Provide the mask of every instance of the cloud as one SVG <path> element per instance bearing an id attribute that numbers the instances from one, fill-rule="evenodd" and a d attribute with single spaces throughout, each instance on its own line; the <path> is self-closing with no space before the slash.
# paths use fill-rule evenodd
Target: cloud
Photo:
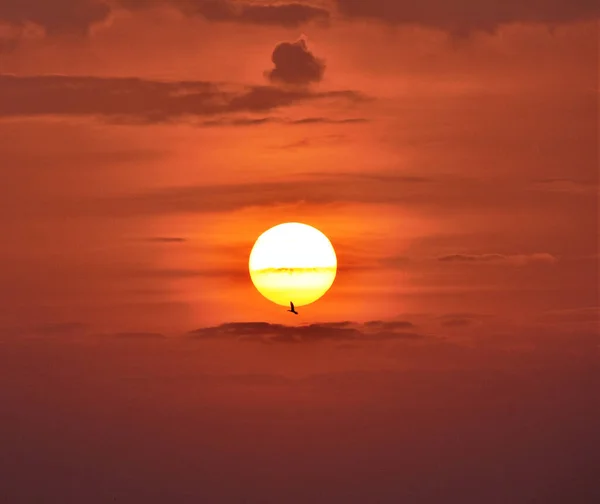
<path id="1" fill-rule="evenodd" d="M 107 19 L 111 11 L 108 0 L 3 0 L 0 3 L 0 20 L 9 25 L 22 27 L 28 24 L 32 24 L 42 27 L 48 35 L 72 34 L 79 35 L 87 34 L 91 26 Z"/>
<path id="2" fill-rule="evenodd" d="M 243 117 L 225 118 L 213 119 L 204 121 L 199 125 L 209 127 L 236 127 L 259 126 L 269 124 L 298 125 L 321 124 L 363 124 L 370 121 L 365 118 L 340 118 L 314 117 L 309 117 L 297 119 L 286 118 L 270 116 L 264 117 Z"/>
<path id="3" fill-rule="evenodd" d="M 170 7 L 189 17 L 198 16 L 212 22 L 223 22 L 293 28 L 312 22 L 328 22 L 331 16 L 329 8 L 301 1 L 264 2 L 253 0 L 1 0 L 0 5 L 0 22 L 18 30 L 30 25 L 40 27 L 47 35 L 87 35 L 92 27 L 107 20 L 115 9 L 134 11 L 146 10 L 159 7 Z M 425 0 L 415 3 L 399 0 L 333 0 L 333 4 L 345 19 L 371 19 L 395 25 L 424 26 L 463 35 L 476 31 L 492 32 L 500 26 L 513 23 L 541 23 L 551 25 L 597 19 L 599 11 L 596 0 L 532 0 L 528 2 L 497 2 L 472 0 L 460 1 Z M 22 34 L 3 42 L 3 48 L 10 50 Z"/>
<path id="4" fill-rule="evenodd" d="M 356 19 L 371 19 L 394 25 L 421 26 L 442 30 L 455 34 L 466 34 L 476 31 L 492 32 L 502 25 L 517 23 L 538 23 L 552 25 L 597 19 L 599 12 L 598 3 L 594 0 L 532 0 L 525 2 L 510 1 L 506 2 L 483 0 L 425 0 L 418 2 L 398 0 L 334 0 L 339 12 L 346 17 Z"/>
<path id="5" fill-rule="evenodd" d="M 330 16 L 329 11 L 323 8 L 297 2 L 283 2 L 263 4 L 249 1 L 223 0 L 117 0 L 118 4 L 123 7 L 132 10 L 145 9 L 158 6 L 168 6 L 176 9 L 188 16 L 200 16 L 210 21 L 219 22 L 231 22 L 247 24 L 281 26 L 287 28 L 295 28 L 303 24 L 313 21 L 327 21 Z"/>
<path id="6" fill-rule="evenodd" d="M 150 237 L 144 240 L 147 242 L 152 243 L 163 243 L 167 244 L 176 243 L 183 243 L 187 241 L 185 238 L 179 237 Z"/>
<path id="7" fill-rule="evenodd" d="M 293 28 L 312 21 L 327 21 L 330 15 L 328 10 L 318 7 L 297 2 L 288 2 L 269 4 L 229 0 L 53 0 L 1 0 L 0 5 L 0 21 L 16 29 L 29 25 L 39 26 L 49 35 L 76 35 L 83 36 L 89 33 L 91 27 L 108 19 L 115 7 L 133 11 L 165 6 L 172 7 L 189 16 L 200 16 L 210 21 L 279 26 Z M 9 47 L 14 47 L 14 40 Z"/>
<path id="8" fill-rule="evenodd" d="M 518 266 L 522 266 L 534 263 L 547 264 L 555 264 L 558 260 L 556 257 L 548 253 L 521 254 L 507 255 L 492 253 L 490 254 L 455 254 L 439 257 L 437 261 L 444 262 L 467 263 L 504 263 Z"/>
<path id="9" fill-rule="evenodd" d="M 303 102 L 325 99 L 359 101 L 363 99 L 359 93 L 352 91 L 334 91 L 318 93 L 297 89 L 285 89 L 269 86 L 228 86 L 209 82 L 195 81 L 166 82 L 132 78 L 108 78 L 52 75 L 22 77 L 10 75 L 0 75 L 0 118 L 49 115 L 70 116 L 97 116 L 124 123 L 158 123 L 192 117 L 242 113 L 264 113 Z"/>
<path id="10" fill-rule="evenodd" d="M 364 325 L 369 328 L 373 328 L 389 330 L 402 329 L 406 329 L 415 328 L 414 324 L 408 321 L 389 321 L 376 320 L 372 321 L 367 321 Z"/>
<path id="11" fill-rule="evenodd" d="M 530 194 L 516 183 L 503 183 L 491 180 L 466 179 L 442 176 L 436 179 L 430 179 L 405 175 L 397 176 L 381 173 L 368 175 L 307 173 L 298 175 L 286 181 L 259 180 L 255 182 L 245 183 L 174 187 L 94 201 L 84 200 L 64 204 L 72 212 L 71 204 L 76 204 L 79 212 L 87 208 L 93 213 L 122 216 L 189 213 L 211 213 L 233 211 L 251 208 L 298 204 L 323 205 L 350 204 L 401 205 L 439 213 L 440 209 L 453 212 L 505 208 L 505 202 L 510 199 L 513 211 L 529 209 L 531 204 Z M 517 263 L 526 261 L 552 262 L 550 254 L 536 254 L 532 257 L 526 256 L 503 256 L 499 254 L 470 255 L 458 254 L 439 258 L 443 262 L 501 261 Z M 556 202 L 553 194 L 547 193 L 535 201 L 540 207 L 555 208 Z M 388 259 L 399 265 L 407 262 L 404 257 Z"/>
<path id="12" fill-rule="evenodd" d="M 555 178 L 553 179 L 544 179 L 533 181 L 533 189 L 541 191 L 550 191 L 559 193 L 582 194 L 598 194 L 599 189 L 598 180 L 579 180 L 563 178 Z"/>
<path id="13" fill-rule="evenodd" d="M 588 307 L 583 307 L 550 311 L 541 315 L 540 320 L 555 323 L 578 323 L 582 322 L 585 323 L 589 322 L 591 323 L 600 324 L 600 307 L 596 306 L 592 306 Z"/>
<path id="14" fill-rule="evenodd" d="M 323 117 L 308 117 L 291 121 L 290 123 L 298 125 L 305 124 L 363 124 L 369 122 L 369 120 L 365 118 L 355 118 L 335 119 Z"/>
<path id="15" fill-rule="evenodd" d="M 320 82 L 323 78 L 325 67 L 324 61 L 316 57 L 309 51 L 305 40 L 301 39 L 293 43 L 284 42 L 277 45 L 274 50 L 272 56 L 274 68 L 266 72 L 266 76 L 271 82 L 295 85 L 307 85 L 313 82 Z"/>
<path id="16" fill-rule="evenodd" d="M 301 326 L 291 326 L 261 322 L 249 322 L 227 323 L 216 326 L 197 329 L 189 333 L 190 337 L 201 340 L 222 339 L 231 339 L 241 341 L 251 341 L 267 343 L 313 343 L 325 341 L 348 341 L 361 342 L 399 339 L 422 339 L 423 335 L 411 332 L 403 332 L 394 330 L 408 328 L 407 323 L 383 323 L 377 326 L 356 324 L 348 321 L 341 322 L 318 323 Z"/>

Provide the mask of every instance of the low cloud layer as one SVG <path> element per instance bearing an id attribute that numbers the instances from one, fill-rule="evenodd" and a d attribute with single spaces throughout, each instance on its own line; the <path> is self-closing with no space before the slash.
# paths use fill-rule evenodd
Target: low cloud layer
<path id="1" fill-rule="evenodd" d="M 441 262 L 468 263 L 504 263 L 518 266 L 522 266 L 534 263 L 547 264 L 553 264 L 557 262 L 559 258 L 547 253 L 521 254 L 507 255 L 491 253 L 489 254 L 457 254 L 442 256 L 437 259 Z"/>
<path id="2" fill-rule="evenodd" d="M 123 216 L 223 212 L 262 207 L 269 208 L 290 204 L 321 205 L 352 204 L 393 204 L 439 212 L 441 208 L 459 210 L 503 209 L 508 198 L 514 210 L 531 208 L 531 188 L 525 183 L 503 183 L 493 180 L 468 179 L 445 177 L 425 179 L 421 177 L 379 175 L 375 173 L 369 176 L 341 173 L 337 175 L 306 174 L 284 182 L 264 180 L 251 183 L 174 187 L 95 202 L 77 201 L 78 212 L 85 207 L 103 214 Z M 544 252 L 538 254 L 504 255 L 495 253 L 475 255 L 461 254 L 445 255 L 438 258 L 440 262 L 497 263 L 526 264 L 534 262 L 545 263 L 556 262 L 554 257 Z M 536 203 L 541 207 L 555 208 L 556 203 L 554 193 L 536 193 Z M 406 262 L 401 258 L 396 258 L 395 262 Z"/>
<path id="3" fill-rule="evenodd" d="M 328 20 L 330 16 L 329 10 L 300 2 L 291 2 L 266 3 L 231 0 L 117 0 L 119 6 L 132 10 L 146 9 L 157 6 L 165 6 L 174 8 L 186 15 L 193 16 L 200 16 L 210 21 L 219 22 L 231 22 L 248 24 L 282 26 L 288 28 L 294 28 L 314 20 Z"/>
<path id="4" fill-rule="evenodd" d="M 273 82 L 294 85 L 305 85 L 322 80 L 325 68 L 325 62 L 318 58 L 309 50 L 305 41 L 302 39 L 293 43 L 285 42 L 278 44 L 273 51 L 272 58 L 274 68 L 266 73 L 267 78 Z"/>
<path id="5" fill-rule="evenodd" d="M 0 4 L 0 21 L 13 26 L 23 26 L 30 23 L 41 27 L 50 35 L 69 34 L 85 35 L 89 30 L 91 26 L 107 19 L 111 11 L 109 2 L 104 0 L 3 0 Z"/>
<path id="6" fill-rule="evenodd" d="M 228 22 L 248 24 L 282 26 L 290 29 L 314 20 L 327 21 L 330 16 L 329 10 L 298 2 L 285 2 L 264 4 L 252 2 L 243 2 L 232 0 L 59 0 L 1 0 L 0 5 L 0 22 L 16 27 L 32 24 L 42 28 L 49 35 L 86 35 L 93 25 L 106 21 L 115 9 L 125 9 L 133 11 L 150 9 L 157 7 L 171 7 L 188 16 L 198 16 L 214 22 Z"/>
<path id="7" fill-rule="evenodd" d="M 167 7 L 172 8 L 189 17 L 200 17 L 213 22 L 224 22 L 293 28 L 312 22 L 329 22 L 334 9 L 342 19 L 364 19 L 380 21 L 387 24 L 411 26 L 422 26 L 442 30 L 456 34 L 466 34 L 476 31 L 493 31 L 500 26 L 515 23 L 538 23 L 553 25 L 596 19 L 599 14 L 598 4 L 593 0 L 537 0 L 505 3 L 487 0 L 445 1 L 431 0 L 415 3 L 399 0 L 334 0 L 329 4 L 315 4 L 301 0 L 277 2 L 250 0 L 54 0 L 3 0 L 0 4 L 0 22 L 16 28 L 31 24 L 40 27 L 49 35 L 75 34 L 84 35 L 96 24 L 107 21 L 114 10 L 121 9 L 136 11 Z"/>
<path id="8" fill-rule="evenodd" d="M 228 323 L 216 326 L 203 328 L 191 332 L 190 336 L 199 340 L 222 339 L 230 339 L 242 341 L 254 341 L 266 343 L 306 343 L 328 341 L 360 342 L 390 340 L 417 340 L 423 338 L 421 334 L 403 331 L 403 329 L 412 328 L 412 324 L 404 322 L 399 323 L 379 321 L 375 323 L 357 324 L 345 322 L 319 323 L 301 326 L 291 326 L 261 322 Z"/>
<path id="9" fill-rule="evenodd" d="M 465 34 L 476 31 L 492 32 L 500 26 L 515 23 L 539 23 L 552 25 L 596 19 L 600 12 L 596 0 L 534 0 L 526 2 L 502 2 L 487 0 L 463 0 L 459 1 L 431 0 L 412 2 L 401 0 L 334 0 L 339 11 L 342 15 L 352 19 L 368 19 L 381 21 L 387 24 L 411 26 L 422 26 L 442 30 L 456 34 Z"/>
<path id="10" fill-rule="evenodd" d="M 363 96 L 353 91 L 334 91 L 318 93 L 299 89 L 285 89 L 269 86 L 229 87 L 210 82 L 192 81 L 166 82 L 132 78 L 116 78 L 53 76 L 20 77 L 11 75 L 0 75 L 0 118 L 49 115 L 68 116 L 97 116 L 127 123 L 157 123 L 189 117 L 208 116 L 241 113 L 264 113 L 303 102 L 328 99 L 361 100 Z"/>

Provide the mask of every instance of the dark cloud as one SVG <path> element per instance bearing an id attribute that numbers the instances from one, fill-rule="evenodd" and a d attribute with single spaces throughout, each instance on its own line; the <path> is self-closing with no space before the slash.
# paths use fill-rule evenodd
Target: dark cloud
<path id="1" fill-rule="evenodd" d="M 114 78 L 55 76 L 41 76 L 21 77 L 10 75 L 0 75 L 0 117 L 54 115 L 77 116 L 97 116 L 124 123 L 157 123 L 191 117 L 241 113 L 263 113 L 302 102 L 326 99 L 360 101 L 363 97 L 354 91 L 337 91 L 318 93 L 297 89 L 291 90 L 268 86 L 236 87 L 198 81 L 163 82 L 132 78 Z"/>
<path id="2" fill-rule="evenodd" d="M 133 10 L 145 9 L 158 6 L 170 6 L 187 15 L 193 16 L 197 15 L 214 22 L 232 22 L 248 24 L 281 26 L 288 28 L 295 28 L 303 24 L 313 21 L 327 21 L 330 15 L 328 10 L 298 2 L 283 2 L 264 4 L 253 2 L 229 0 L 116 0 L 120 6 Z"/>
<path id="3" fill-rule="evenodd" d="M 218 338 L 228 338 L 242 340 L 253 340 L 265 342 L 283 343 L 304 342 L 313 342 L 327 340 L 352 340 L 360 338 L 361 334 L 357 329 L 348 327 L 329 324 L 314 324 L 296 327 L 262 322 L 228 323 L 213 327 L 209 327 L 196 330 L 190 333 L 193 337 L 201 339 Z"/>
<path id="4" fill-rule="evenodd" d="M 455 254 L 443 256 L 437 259 L 441 262 L 472 263 L 503 263 L 515 265 L 525 265 L 534 263 L 551 264 L 556 263 L 558 259 L 554 256 L 548 253 L 521 254 L 507 255 L 492 253 L 490 254 Z"/>
<path id="5" fill-rule="evenodd" d="M 369 120 L 365 118 L 354 118 L 338 119 L 334 119 L 323 117 L 309 117 L 291 121 L 290 123 L 299 125 L 306 124 L 363 124 L 369 122 Z"/>
<path id="6" fill-rule="evenodd" d="M 234 16 L 224 20 L 235 21 L 252 24 L 265 25 L 276 25 L 290 28 L 294 28 L 314 20 L 324 21 L 328 20 L 330 15 L 328 11 L 324 9 L 299 3 L 281 3 L 279 4 L 262 5 L 254 4 L 240 4 Z"/>
<path id="7" fill-rule="evenodd" d="M 207 120 L 202 122 L 200 126 L 213 127 L 218 127 L 220 126 L 235 127 L 260 126 L 268 124 L 299 125 L 322 124 L 361 124 L 369 122 L 367 118 L 341 118 L 341 119 L 322 117 L 311 117 L 296 119 L 268 116 L 255 118 L 247 117 L 223 118 Z"/>
<path id="8" fill-rule="evenodd" d="M 41 27 L 48 35 L 86 35 L 93 25 L 106 21 L 115 8 L 137 11 L 160 7 L 172 7 L 187 16 L 198 16 L 213 22 L 224 22 L 295 28 L 310 22 L 328 22 L 331 12 L 326 8 L 301 1 L 261 2 L 245 0 L 29 0 L 1 0 L 0 5 L 0 21 L 16 29 L 31 24 Z M 395 25 L 416 25 L 434 28 L 462 35 L 475 31 L 492 31 L 502 25 L 513 23 L 541 23 L 552 25 L 597 19 L 599 11 L 596 0 L 531 0 L 527 2 L 506 2 L 469 0 L 455 1 L 426 0 L 415 3 L 399 0 L 333 0 L 338 11 L 345 17 L 351 19 L 372 19 Z M 4 44 L 4 50 L 15 47 L 15 39 Z"/>
<path id="9" fill-rule="evenodd" d="M 167 244 L 174 243 L 183 243 L 187 241 L 185 238 L 179 237 L 152 237 L 145 239 L 146 242 L 153 243 L 163 243 Z"/>
<path id="10" fill-rule="evenodd" d="M 131 10 L 139 10 L 165 6 L 173 7 L 188 16 L 200 16 L 210 21 L 279 26 L 293 28 L 312 21 L 328 21 L 330 12 L 322 8 L 295 2 L 268 4 L 261 4 L 228 0 L 53 0 L 1 0 L 0 5 L 0 21 L 17 28 L 22 27 L 27 24 L 33 24 L 43 28 L 48 35 L 62 35 L 67 34 L 86 35 L 94 24 L 105 21 L 115 7 Z M 13 39 L 9 48 L 14 47 L 15 42 Z"/>
<path id="11" fill-rule="evenodd" d="M 75 201 L 79 213 L 86 207 L 93 212 L 123 216 L 178 213 L 207 213 L 231 211 L 255 207 L 272 207 L 293 204 L 330 205 L 351 203 L 362 204 L 396 204 L 438 212 L 440 208 L 453 212 L 477 209 L 504 209 L 507 199 L 511 201 L 512 209 L 529 209 L 531 204 L 530 194 L 516 183 L 504 184 L 489 180 L 466 179 L 447 177 L 435 179 L 425 179 L 418 177 L 375 174 L 368 176 L 353 174 L 321 174 L 307 173 L 284 182 L 260 181 L 252 183 L 175 187 L 99 201 Z M 554 259 L 548 254 L 538 254 L 531 256 L 503 256 L 499 254 L 469 255 L 457 254 L 438 258 L 443 262 L 465 262 L 472 263 L 478 260 L 517 263 L 531 261 L 550 262 Z M 552 193 L 546 193 L 545 197 L 540 197 L 537 203 L 550 209 L 557 207 Z M 398 265 L 407 263 L 402 256 L 388 259 Z M 70 213 L 74 211 L 70 203 L 64 205 Z"/>
<path id="12" fill-rule="evenodd" d="M 365 322 L 365 326 L 369 328 L 375 328 L 385 330 L 408 329 L 415 327 L 414 324 L 408 321 L 389 321 L 376 320 L 372 321 Z"/>
<path id="13" fill-rule="evenodd" d="M 70 34 L 81 35 L 86 35 L 92 25 L 107 19 L 111 11 L 108 0 L 1 0 L 0 5 L 0 21 L 18 27 L 30 23 L 40 26 L 50 35 Z"/>
<path id="14" fill-rule="evenodd" d="M 348 321 L 341 322 L 319 323 L 301 326 L 291 326 L 261 322 L 250 322 L 230 323 L 198 329 L 189 333 L 191 337 L 202 340 L 207 339 L 230 339 L 242 341 L 254 341 L 266 343 L 305 343 L 325 341 L 376 341 L 398 339 L 422 339 L 423 335 L 411 332 L 396 331 L 396 329 L 402 329 L 413 326 L 406 323 L 382 322 L 377 326 L 356 324 Z"/>
<path id="15" fill-rule="evenodd" d="M 272 82 L 293 85 L 307 85 L 314 82 L 320 82 L 323 78 L 325 67 L 324 61 L 316 57 L 308 49 L 306 42 L 302 39 L 293 43 L 285 42 L 278 44 L 275 48 L 272 55 L 273 69 L 266 72 L 267 78 Z"/>
<path id="16" fill-rule="evenodd" d="M 513 23 L 541 23 L 551 25 L 597 19 L 599 12 L 598 3 L 594 0 L 530 0 L 526 2 L 513 1 L 503 2 L 495 0 L 462 0 L 458 1 L 430 0 L 411 2 L 404 0 L 335 0 L 336 5 L 341 14 L 349 18 L 378 20 L 392 25 L 417 25 L 446 31 L 454 34 L 463 35 L 475 31 L 483 31 L 492 32 L 500 26 Z"/>

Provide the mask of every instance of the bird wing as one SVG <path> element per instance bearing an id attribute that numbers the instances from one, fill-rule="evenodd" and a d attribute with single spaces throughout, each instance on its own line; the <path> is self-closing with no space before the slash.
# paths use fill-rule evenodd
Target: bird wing
<path id="1" fill-rule="evenodd" d="M 293 311 L 295 309 L 294 306 L 293 302 L 290 302 L 290 306 Z"/>

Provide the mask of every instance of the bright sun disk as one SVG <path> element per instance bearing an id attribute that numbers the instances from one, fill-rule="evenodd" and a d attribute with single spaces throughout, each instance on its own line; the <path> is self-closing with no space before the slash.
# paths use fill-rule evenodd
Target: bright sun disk
<path id="1" fill-rule="evenodd" d="M 331 242 L 322 232 L 311 226 L 301 223 L 291 222 L 278 225 L 264 232 L 257 240 L 250 254 L 249 263 L 249 271 L 253 284 L 262 295 L 274 303 L 287 307 L 292 300 L 296 306 L 303 306 L 314 302 L 320 298 L 329 290 L 335 278 L 337 269 L 337 258 Z"/>

